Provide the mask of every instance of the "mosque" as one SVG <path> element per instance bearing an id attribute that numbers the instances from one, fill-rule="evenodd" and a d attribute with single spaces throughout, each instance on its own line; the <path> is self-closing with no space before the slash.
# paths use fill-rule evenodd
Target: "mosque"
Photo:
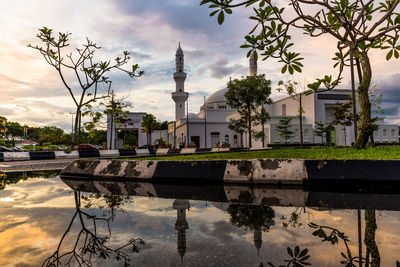
<path id="1" fill-rule="evenodd" d="M 229 143 L 231 148 L 248 147 L 248 137 L 246 132 L 242 135 L 228 128 L 230 119 L 236 119 L 240 117 L 237 111 L 229 106 L 225 97 L 227 88 L 220 89 L 211 94 L 200 108 L 198 113 L 188 113 L 187 104 L 188 94 L 185 90 L 185 82 L 187 75 L 184 69 L 184 53 L 179 43 L 175 56 L 175 72 L 173 76 L 176 85 L 175 91 L 170 94 L 175 104 L 175 120 L 168 125 L 168 130 L 156 130 L 152 135 L 152 145 L 156 139 L 162 138 L 174 148 L 182 146 L 189 142 L 199 148 L 208 148 L 215 147 L 218 142 L 225 141 Z M 333 120 L 335 107 L 351 99 L 351 90 L 345 89 L 336 89 L 326 92 L 320 92 L 309 95 L 302 94 L 303 118 L 303 137 L 304 143 L 321 143 L 322 139 L 314 134 L 316 122 L 321 122 L 328 126 Z M 264 125 L 264 145 L 282 143 L 286 142 L 278 133 L 277 127 L 281 118 L 292 118 L 290 130 L 295 133 L 287 142 L 292 143 L 300 143 L 300 127 L 298 115 L 299 103 L 290 97 L 286 97 L 264 107 L 271 117 Z M 147 113 L 131 113 L 128 117 L 131 121 L 130 125 L 116 126 L 108 120 L 107 135 L 107 142 L 110 148 L 119 148 L 124 145 L 116 137 L 116 130 L 138 130 L 138 146 L 146 145 L 146 136 L 141 130 L 141 119 Z M 353 126 L 348 126 L 344 128 L 340 125 L 330 126 L 330 131 L 327 135 L 328 142 L 341 146 L 349 146 L 355 140 Z M 399 142 L 398 125 L 384 124 L 384 118 L 379 118 L 376 123 L 380 126 L 378 130 L 373 133 L 375 142 L 395 143 Z M 257 75 L 257 62 L 254 52 L 249 57 L 249 76 Z M 252 138 L 252 147 L 263 147 L 263 141 Z M 258 125 L 252 129 L 259 133 L 262 129 L 262 125 Z"/>

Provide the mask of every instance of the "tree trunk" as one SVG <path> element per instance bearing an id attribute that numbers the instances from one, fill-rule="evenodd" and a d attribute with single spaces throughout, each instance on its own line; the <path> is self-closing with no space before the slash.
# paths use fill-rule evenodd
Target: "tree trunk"
<path id="1" fill-rule="evenodd" d="M 355 52 L 355 57 L 360 60 L 361 65 L 362 69 L 362 80 L 358 87 L 358 96 L 360 109 L 359 128 L 359 132 L 354 145 L 355 148 L 364 148 L 367 144 L 370 137 L 373 133 L 373 129 L 371 117 L 371 104 L 369 98 L 369 89 L 371 81 L 372 75 L 371 67 L 368 56 L 365 52 L 361 52 L 357 50 Z"/>
<path id="2" fill-rule="evenodd" d="M 375 233 L 377 228 L 375 210 L 365 210 L 365 233 L 364 242 L 367 248 L 367 250 L 371 256 L 371 267 L 376 267 L 380 266 L 380 255 L 378 247 L 375 240 Z"/>
<path id="3" fill-rule="evenodd" d="M 248 110 L 248 134 L 249 148 L 253 147 L 252 146 L 252 142 L 251 129 L 251 111 L 249 107 Z"/>
<path id="4" fill-rule="evenodd" d="M 73 136 L 73 145 L 78 145 L 78 140 L 79 140 L 78 136 L 79 120 L 80 107 L 77 107 L 75 115 L 74 129 Z"/>
<path id="5" fill-rule="evenodd" d="M 300 142 L 302 148 L 303 146 L 303 123 L 302 119 L 303 121 L 302 114 L 302 96 L 300 93 L 299 100 L 299 110 L 300 108 L 299 112 L 300 118 L 299 117 L 300 127 Z"/>
<path id="6" fill-rule="evenodd" d="M 266 122 L 262 122 L 262 146 L 264 149 L 265 145 L 265 130 L 264 123 Z"/>

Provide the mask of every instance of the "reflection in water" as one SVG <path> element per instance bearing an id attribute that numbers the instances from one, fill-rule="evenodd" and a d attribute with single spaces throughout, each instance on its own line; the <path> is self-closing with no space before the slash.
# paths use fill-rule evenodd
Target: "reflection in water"
<path id="1" fill-rule="evenodd" d="M 173 208 L 177 210 L 177 219 L 175 225 L 175 229 L 178 230 L 178 242 L 177 240 L 178 246 L 178 252 L 181 258 L 182 263 L 183 261 L 183 256 L 185 255 L 186 249 L 186 231 L 189 227 L 186 218 L 186 210 L 190 208 L 190 205 L 188 200 L 182 200 L 178 199 L 173 202 Z"/>
<path id="2" fill-rule="evenodd" d="M 267 206 L 246 205 L 240 204 L 230 204 L 227 210 L 231 217 L 230 222 L 235 226 L 239 227 L 243 227 L 247 229 L 253 230 L 254 244 L 257 250 L 258 255 L 262 244 L 262 231 L 268 232 L 271 226 L 275 225 L 274 216 L 275 218 L 275 212 L 271 207 Z"/>
<path id="3" fill-rule="evenodd" d="M 27 171 L 21 172 L 13 172 L 1 173 L 0 171 L 0 190 L 4 190 L 5 189 L 7 185 L 20 183 L 18 182 L 29 179 L 30 178 L 38 177 L 43 178 L 51 178 L 55 177 L 60 174 L 61 170 L 53 170 L 49 171 L 35 171 L 25 172 Z"/>
<path id="4" fill-rule="evenodd" d="M 127 262 L 134 266 L 261 266 L 304 266 L 308 263 L 319 267 L 354 266 L 360 267 L 383 266 L 396 266 L 400 244 L 399 239 L 400 213 L 396 211 L 381 211 L 372 207 L 358 206 L 341 198 L 336 201 L 346 203 L 341 210 L 329 208 L 325 201 L 328 197 L 317 195 L 310 197 L 313 192 L 292 191 L 285 193 L 279 189 L 252 188 L 248 191 L 245 187 L 216 190 L 208 202 L 193 200 L 192 193 L 207 200 L 209 196 L 185 186 L 184 196 L 172 186 L 148 185 L 144 186 L 133 183 L 106 183 L 100 180 L 96 187 L 124 189 L 130 188 L 153 197 L 130 196 L 123 190 L 118 194 L 92 191 L 88 194 L 72 191 L 57 179 L 29 179 L 20 184 L 8 185 L 0 194 L 0 266 L 36 266 L 65 265 L 70 261 L 70 266 L 124 266 L 125 259 L 117 253 L 128 257 Z M 246 191 L 253 195 L 250 203 L 241 203 L 237 193 Z M 393 205 L 385 201 L 380 201 L 380 206 L 390 209 Z M 360 235 L 358 231 L 358 208 L 360 208 Z M 358 236 L 362 243 L 362 253 L 359 253 Z M 300 199 L 311 199 L 314 206 L 310 207 L 308 202 Z M 154 197 L 167 193 L 169 198 Z M 141 238 L 129 243 L 132 236 Z M 292 207 L 293 202 L 303 205 Z M 140 242 L 146 239 L 146 247 Z M 140 253 L 131 253 L 136 248 Z M 348 209 L 349 204 L 355 209 Z"/>
<path id="5" fill-rule="evenodd" d="M 114 259 L 118 261 L 123 261 L 124 266 L 128 266 L 131 259 L 129 253 L 125 251 L 128 249 L 132 252 L 139 253 L 139 246 L 144 245 L 144 241 L 139 238 L 132 238 L 124 244 L 115 248 L 113 248 L 107 244 L 111 236 L 111 232 L 110 221 L 114 218 L 114 214 L 112 211 L 110 217 L 100 217 L 94 214 L 90 214 L 81 209 L 81 197 L 80 192 L 74 191 L 75 206 L 76 210 L 65 232 L 62 236 L 60 241 L 54 254 L 47 258 L 44 262 L 42 266 L 61 266 L 65 265 L 70 266 L 92 266 L 92 261 L 95 255 L 96 256 L 103 260 L 110 259 Z M 73 225 L 76 218 L 78 218 L 78 222 L 80 229 L 72 248 L 68 251 L 62 253 L 62 246 Z M 107 233 L 102 233 L 99 223 L 103 223 L 102 222 L 106 224 Z M 108 199 L 115 199 L 115 198 L 107 195 Z M 120 204 L 116 201 L 116 205 Z"/>

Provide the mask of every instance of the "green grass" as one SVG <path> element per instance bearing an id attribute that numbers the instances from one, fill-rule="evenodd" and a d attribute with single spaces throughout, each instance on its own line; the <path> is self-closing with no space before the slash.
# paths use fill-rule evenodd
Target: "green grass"
<path id="1" fill-rule="evenodd" d="M 243 159 L 266 158 L 286 158 L 309 159 L 371 159 L 375 160 L 386 159 L 395 159 L 400 160 L 400 146 L 386 146 L 384 147 L 371 147 L 363 149 L 343 148 L 329 148 L 331 147 L 321 148 L 295 149 L 291 148 L 257 151 L 235 152 L 187 155 L 165 156 L 157 156 L 141 158 L 137 160 L 206 160 L 229 159 Z"/>

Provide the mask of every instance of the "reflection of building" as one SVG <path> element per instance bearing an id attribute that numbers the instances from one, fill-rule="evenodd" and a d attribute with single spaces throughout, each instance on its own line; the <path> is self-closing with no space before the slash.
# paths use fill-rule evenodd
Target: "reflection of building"
<path id="1" fill-rule="evenodd" d="M 177 239 L 178 252 L 182 260 L 186 250 L 186 231 L 189 227 L 186 218 L 186 209 L 190 209 L 190 205 L 188 200 L 184 200 L 176 199 L 173 204 L 173 208 L 177 210 L 177 219 L 175 225 L 175 229 L 178 230 L 178 241 Z"/>

